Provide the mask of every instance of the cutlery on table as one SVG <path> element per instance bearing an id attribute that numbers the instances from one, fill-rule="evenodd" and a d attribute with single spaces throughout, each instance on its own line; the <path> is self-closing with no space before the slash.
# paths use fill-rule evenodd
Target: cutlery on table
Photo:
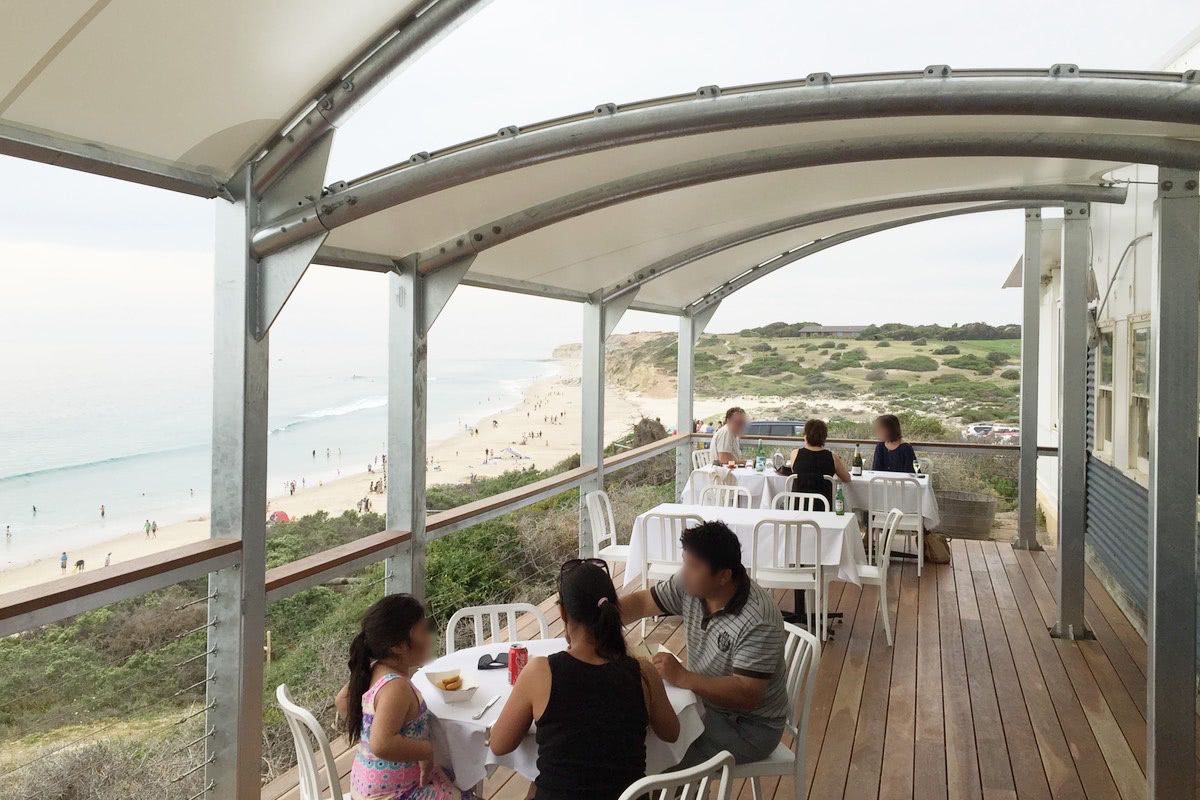
<path id="1" fill-rule="evenodd" d="M 496 695 L 489 699 L 482 709 L 473 715 L 472 719 L 476 720 L 480 720 L 484 715 L 501 697 L 501 695 Z"/>

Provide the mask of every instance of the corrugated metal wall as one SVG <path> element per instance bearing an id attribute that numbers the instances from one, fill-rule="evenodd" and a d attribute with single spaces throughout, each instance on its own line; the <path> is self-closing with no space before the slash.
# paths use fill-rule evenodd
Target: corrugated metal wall
<path id="1" fill-rule="evenodd" d="M 1089 449 L 1087 468 L 1087 522 L 1086 541 L 1137 608 L 1145 615 L 1148 593 L 1148 493 L 1145 488 L 1116 469 L 1089 455 L 1094 441 L 1095 417 L 1094 380 L 1095 350 L 1088 350 L 1087 440 Z"/>

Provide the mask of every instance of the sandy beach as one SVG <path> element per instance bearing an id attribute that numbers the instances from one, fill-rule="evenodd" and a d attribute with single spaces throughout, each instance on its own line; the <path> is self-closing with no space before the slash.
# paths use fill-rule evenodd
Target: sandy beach
<path id="1" fill-rule="evenodd" d="M 578 452 L 581 405 L 578 361 L 563 361 L 558 375 L 530 383 L 518 405 L 475 422 L 471 431 L 465 428 L 449 438 L 429 443 L 429 485 L 467 482 L 473 476 L 494 477 L 508 470 L 532 466 L 545 469 Z M 88 570 L 102 569 L 107 555 L 113 564 L 185 544 L 209 535 L 208 516 L 204 516 L 160 527 L 155 538 L 148 539 L 142 530 L 68 552 L 70 574 L 77 559 L 84 559 Z M 322 510 L 334 515 L 355 507 L 362 498 L 370 497 L 372 511 L 383 512 L 385 501 L 383 494 L 368 494 L 369 484 L 382 476 L 363 472 L 303 488 L 298 480 L 295 494 L 271 494 L 268 511 L 283 511 L 294 518 Z M 657 397 L 625 391 L 610 385 L 605 394 L 605 441 L 611 441 L 627 433 L 633 424 L 644 417 L 661 419 L 669 429 L 675 420 L 676 406 L 675 396 Z M 61 577 L 59 557 L 53 556 L 0 570 L 0 594 Z M 742 405 L 752 410 L 763 398 L 726 398 L 718 400 L 696 400 L 696 417 L 709 417 L 732 405 Z M 496 457 L 484 461 L 484 450 L 494 451 Z M 509 448 L 527 458 L 519 458 L 505 451 Z M 273 492 L 283 486 L 268 487 Z"/>

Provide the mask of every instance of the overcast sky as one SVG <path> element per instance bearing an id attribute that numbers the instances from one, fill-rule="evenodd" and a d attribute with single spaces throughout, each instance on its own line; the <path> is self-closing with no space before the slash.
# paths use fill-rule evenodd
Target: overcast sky
<path id="1" fill-rule="evenodd" d="M 496 0 L 393 82 L 337 134 L 327 181 L 347 179 L 435 148 L 497 130 L 614 102 L 685 92 L 707 84 L 731 85 L 798 77 L 817 71 L 844 73 L 920 68 L 936 62 L 961 67 L 1032 67 L 1070 61 L 1088 68 L 1142 69 L 1157 66 L 1160 56 L 1200 25 L 1200 5 L 1193 0 L 1097 0 L 1083 5 L 1015 0 L 929 5 L 869 0 L 848 5 L 776 0 Z M 160 346 L 201 347 L 211 339 L 211 202 L 0 157 L 0 347 L 41 341 L 101 346 L 140 330 Z M 726 331 L 774 320 L 817 320 L 824 323 L 1018 321 L 1018 294 L 998 289 L 1022 246 L 1021 212 L 1003 212 L 912 226 L 838 247 L 771 275 L 723 303 L 709 330 Z M 460 288 L 434 329 L 433 357 L 543 357 L 558 342 L 579 340 L 580 310 L 573 304 Z M 382 349 L 385 323 L 382 277 L 313 267 L 271 333 L 275 352 L 299 352 L 314 342 Z M 676 329 L 674 317 L 629 313 L 617 330 Z"/>

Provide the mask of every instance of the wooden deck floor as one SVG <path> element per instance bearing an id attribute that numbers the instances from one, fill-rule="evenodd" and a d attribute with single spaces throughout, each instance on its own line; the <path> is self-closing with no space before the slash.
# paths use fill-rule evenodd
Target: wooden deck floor
<path id="1" fill-rule="evenodd" d="M 766 783 L 766 798 L 825 800 L 1114 800 L 1144 799 L 1146 645 L 1090 572 L 1086 616 L 1097 640 L 1074 643 L 1050 639 L 1046 628 L 1053 622 L 1055 565 L 1047 554 L 1015 551 L 1007 544 L 955 541 L 950 565 L 928 565 L 919 580 L 913 563 L 894 564 L 890 588 L 895 640 L 889 649 L 878 617 L 875 588 L 832 584 L 831 607 L 845 614 L 823 652 L 811 717 L 804 791 L 796 792 L 790 779 Z M 487 799 L 521 800 L 529 782 L 508 770 L 499 770 L 484 785 Z M 651 629 L 647 638 L 682 654 L 686 646 L 678 619 L 664 619 Z M 298 800 L 294 776 L 288 774 L 264 789 L 263 800 Z M 352 756 L 343 741 L 334 745 L 345 788 Z M 551 635 L 562 634 L 551 597 L 542 606 L 552 620 Z M 749 800 L 750 787 L 738 785 L 734 797 Z"/>

